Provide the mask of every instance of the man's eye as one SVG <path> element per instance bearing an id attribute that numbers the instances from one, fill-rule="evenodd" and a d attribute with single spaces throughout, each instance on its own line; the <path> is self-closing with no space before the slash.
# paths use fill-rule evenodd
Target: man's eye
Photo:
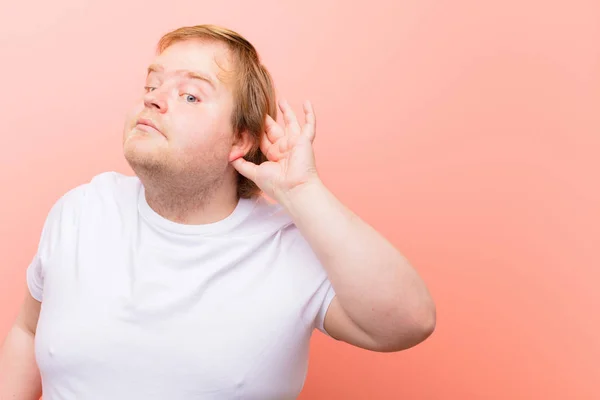
<path id="1" fill-rule="evenodd" d="M 155 87 L 145 86 L 145 90 L 147 93 L 152 91 L 156 89 Z"/>
<path id="2" fill-rule="evenodd" d="M 196 97 L 190 94 L 185 94 L 185 98 L 187 102 L 194 103 L 199 102 L 199 99 Z"/>

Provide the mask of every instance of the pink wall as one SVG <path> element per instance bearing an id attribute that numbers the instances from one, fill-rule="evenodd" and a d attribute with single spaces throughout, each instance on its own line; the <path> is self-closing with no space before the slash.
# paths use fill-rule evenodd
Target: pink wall
<path id="1" fill-rule="evenodd" d="M 0 6 L 1 145 L 0 150 L 0 337 L 7 332 L 25 290 L 24 271 L 34 251 L 44 217 L 52 203 L 68 189 L 107 169 L 129 172 L 120 151 L 121 126 L 126 108 L 142 88 L 144 70 L 160 34 L 182 25 L 217 22 L 242 32 L 257 46 L 275 78 L 279 91 L 299 108 L 305 98 L 313 100 L 319 120 L 316 147 L 320 171 L 334 193 L 399 246 L 427 280 L 438 303 L 438 329 L 428 342 L 405 353 L 386 355 L 364 352 L 316 335 L 304 399 L 600 399 L 600 341 L 597 330 L 600 326 L 600 186 L 600 3 L 593 1 L 371 1 L 351 6 L 348 1 L 308 0 L 301 2 L 104 1 L 56 0 L 32 5 L 22 1 Z"/>

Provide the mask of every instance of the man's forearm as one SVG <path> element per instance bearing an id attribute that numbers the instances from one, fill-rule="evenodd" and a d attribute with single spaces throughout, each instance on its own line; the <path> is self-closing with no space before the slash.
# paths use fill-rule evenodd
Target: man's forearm
<path id="1" fill-rule="evenodd" d="M 400 252 L 380 234 L 344 206 L 321 182 L 317 181 L 298 190 L 282 201 L 297 226 L 323 264 L 333 285 L 342 308 L 353 321 L 366 332 L 376 336 L 386 336 L 400 334 L 409 327 L 426 325 L 435 319 L 433 302 L 424 283 Z"/>
<path id="2" fill-rule="evenodd" d="M 13 325 L 0 350 L 0 400 L 38 400 L 42 394 L 41 387 L 41 380 L 35 359 L 34 350 L 34 334 L 17 325 Z"/>

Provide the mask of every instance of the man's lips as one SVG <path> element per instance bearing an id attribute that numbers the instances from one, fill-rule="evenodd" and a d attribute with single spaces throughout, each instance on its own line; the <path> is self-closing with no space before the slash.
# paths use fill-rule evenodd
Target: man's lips
<path id="1" fill-rule="evenodd" d="M 150 119 L 149 119 L 142 118 L 137 121 L 136 126 L 136 127 L 148 132 L 156 132 L 162 135 L 162 133 Z"/>

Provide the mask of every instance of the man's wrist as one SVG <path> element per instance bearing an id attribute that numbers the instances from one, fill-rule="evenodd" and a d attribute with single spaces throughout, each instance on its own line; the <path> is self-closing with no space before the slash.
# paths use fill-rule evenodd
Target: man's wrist
<path id="1" fill-rule="evenodd" d="M 323 182 L 317 177 L 312 179 L 289 190 L 282 193 L 277 200 L 288 212 L 293 217 L 300 216 L 308 209 L 313 208 L 326 197 L 327 189 Z"/>

